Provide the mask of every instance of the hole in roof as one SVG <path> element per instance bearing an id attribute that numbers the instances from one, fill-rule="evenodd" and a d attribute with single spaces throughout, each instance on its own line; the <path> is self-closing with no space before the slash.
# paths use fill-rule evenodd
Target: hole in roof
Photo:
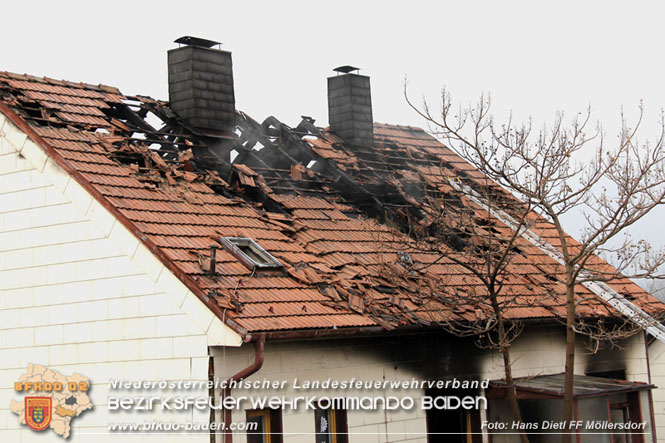
<path id="1" fill-rule="evenodd" d="M 317 162 L 316 160 L 312 160 L 308 163 L 307 168 L 307 169 L 311 169 Z"/>
<path id="2" fill-rule="evenodd" d="M 260 151 L 261 150 L 265 147 L 262 143 L 257 141 L 253 147 L 252 149 L 256 151 Z"/>
<path id="3" fill-rule="evenodd" d="M 240 153 L 236 150 L 234 149 L 230 151 L 230 162 L 232 163 L 238 155 Z"/>
<path id="4" fill-rule="evenodd" d="M 501 234 L 501 232 L 497 229 L 493 227 L 489 226 L 491 227 L 486 227 L 486 230 L 494 234 Z"/>
<path id="5" fill-rule="evenodd" d="M 164 125 L 164 123 L 158 116 L 151 112 L 150 113 L 149 111 L 144 120 L 151 126 L 155 129 L 158 130 Z"/>
<path id="6" fill-rule="evenodd" d="M 150 150 L 154 150 L 156 151 L 161 149 L 161 145 L 158 143 L 154 143 L 148 146 Z"/>
<path id="7" fill-rule="evenodd" d="M 107 129 L 103 128 L 97 128 L 95 131 L 95 133 L 105 134 L 109 134 L 110 133 Z"/>
<path id="8" fill-rule="evenodd" d="M 489 220 L 490 219 L 477 217 L 477 218 L 474 219 L 475 223 L 480 226 L 489 226 L 492 222 Z"/>
<path id="9" fill-rule="evenodd" d="M 235 135 L 237 136 L 241 136 L 242 134 L 242 132 L 240 128 L 238 127 L 236 127 L 234 131 Z"/>
<path id="10" fill-rule="evenodd" d="M 144 140 L 146 139 L 145 134 L 139 132 L 135 132 L 132 138 Z"/>
<path id="11" fill-rule="evenodd" d="M 456 228 L 454 228 L 447 232 L 444 238 L 445 242 L 454 249 L 458 251 L 462 251 L 467 245 L 469 243 L 467 242 L 468 234 L 463 231 Z"/>
<path id="12" fill-rule="evenodd" d="M 262 269 L 279 268 L 283 265 L 251 238 L 233 237 L 223 237 L 221 240 L 222 246 L 244 264 L 247 268 L 254 270 L 258 268 Z"/>
<path id="13" fill-rule="evenodd" d="M 621 295 L 625 296 L 623 297 L 629 301 L 635 301 L 636 299 L 636 298 L 633 294 L 626 292 L 625 292 Z"/>

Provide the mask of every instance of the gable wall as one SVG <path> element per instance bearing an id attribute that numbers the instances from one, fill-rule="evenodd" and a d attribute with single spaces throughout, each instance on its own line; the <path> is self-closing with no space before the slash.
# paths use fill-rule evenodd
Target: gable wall
<path id="1" fill-rule="evenodd" d="M 150 380 L 208 380 L 208 345 L 239 345 L 240 337 L 225 326 L 119 222 L 34 143 L 0 113 L 0 441 L 27 441 L 37 437 L 36 433 L 18 423 L 17 416 L 9 410 L 10 399 L 23 400 L 13 392 L 13 384 L 31 363 L 45 365 L 66 375 L 78 372 L 91 380 L 90 397 L 95 407 L 73 420 L 73 441 L 106 441 L 107 435 L 86 435 L 87 432 L 105 433 L 109 422 L 138 421 L 160 417 L 147 414 L 109 414 L 106 409 L 109 379 Z M 190 436 L 144 436 L 130 441 L 209 441 L 206 435 Z M 196 417 L 190 412 L 171 416 L 167 419 L 208 421 L 207 413 Z"/>

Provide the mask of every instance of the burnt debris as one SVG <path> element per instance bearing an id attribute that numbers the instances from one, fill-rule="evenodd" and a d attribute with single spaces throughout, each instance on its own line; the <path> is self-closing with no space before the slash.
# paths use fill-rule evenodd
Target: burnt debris
<path id="1" fill-rule="evenodd" d="M 125 96 L 115 88 L 0 72 L 0 100 L 23 120 L 52 150 L 115 208 L 185 276 L 222 308 L 237 324 L 250 331 L 267 331 L 378 326 L 389 330 L 408 325 L 433 327 L 457 319 L 476 322 L 490 311 L 481 305 L 483 286 L 469 271 L 440 255 L 439 247 L 463 251 L 469 239 L 460 221 L 473 216 L 488 235 L 506 235 L 510 230 L 469 199 L 454 183 L 509 197 L 453 152 L 419 128 L 372 123 L 369 78 L 345 71 L 329 79 L 332 118 L 330 128 L 317 127 L 313 118 L 306 116 L 293 128 L 270 116 L 260 123 L 235 108 L 230 53 L 212 48 L 216 43 L 188 40 L 169 53 L 170 103 L 142 96 Z M 513 318 L 551 318 L 565 315 L 560 279 L 560 270 L 552 259 L 524 240 L 503 284 L 509 291 Z M 662 306 L 627 279 L 616 284 L 648 313 Z M 437 222 L 457 226 L 447 242 L 427 249 L 418 240 L 432 236 Z M 239 260 L 237 251 L 221 239 L 242 239 L 235 247 L 245 255 L 262 251 L 280 266 L 266 266 L 259 258 Z M 611 316 L 609 308 L 600 302 L 579 308 L 581 315 Z M 545 238 L 550 227 L 542 223 L 537 227 Z M 579 296 L 589 298 L 590 293 L 581 287 Z M 473 245 L 481 253 L 484 245 Z"/>

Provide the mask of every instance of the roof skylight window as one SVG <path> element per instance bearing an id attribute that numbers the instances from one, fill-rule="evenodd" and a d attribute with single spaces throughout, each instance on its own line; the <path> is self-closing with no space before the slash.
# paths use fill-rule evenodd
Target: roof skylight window
<path id="1" fill-rule="evenodd" d="M 244 265 L 253 270 L 260 269 L 270 269 L 283 267 L 281 263 L 253 240 L 251 238 L 233 237 L 222 237 L 221 242 L 225 250 L 229 252 L 241 261 Z"/>

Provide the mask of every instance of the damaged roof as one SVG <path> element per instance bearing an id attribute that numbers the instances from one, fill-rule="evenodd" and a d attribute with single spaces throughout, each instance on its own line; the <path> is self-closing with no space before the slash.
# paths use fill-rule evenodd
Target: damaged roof
<path id="1" fill-rule="evenodd" d="M 190 289 L 241 332 L 308 330 L 340 330 L 353 327 L 379 327 L 388 330 L 409 326 L 435 326 L 458 320 L 473 322 L 488 315 L 484 307 L 470 301 L 483 294 L 484 286 L 466 269 L 408 235 L 403 224 L 414 219 L 424 230 L 434 222 L 422 190 L 430 187 L 450 199 L 458 209 L 471 211 L 476 217 L 491 220 L 488 232 L 510 236 L 511 230 L 457 188 L 454 181 L 471 186 L 488 183 L 485 176 L 420 128 L 375 123 L 372 146 L 352 147 L 308 117 L 292 128 L 271 117 L 260 123 L 239 111 L 234 130 L 226 133 L 201 133 L 178 117 L 165 102 L 141 96 L 126 96 L 115 88 L 0 72 L 0 109 L 9 116 L 142 240 Z M 525 239 L 520 239 L 503 281 L 507 317 L 515 319 L 553 319 L 565 317 L 562 267 L 549 254 Z M 612 288 L 650 315 L 663 310 L 664 306 L 628 279 L 613 280 Z M 254 267 L 222 238 L 250 238 L 282 266 Z M 581 317 L 614 317 L 617 312 L 583 285 L 577 295 L 586 301 L 578 307 Z M 532 230 L 556 248 L 554 226 L 538 219 Z M 598 258 L 597 265 L 612 269 Z"/>

